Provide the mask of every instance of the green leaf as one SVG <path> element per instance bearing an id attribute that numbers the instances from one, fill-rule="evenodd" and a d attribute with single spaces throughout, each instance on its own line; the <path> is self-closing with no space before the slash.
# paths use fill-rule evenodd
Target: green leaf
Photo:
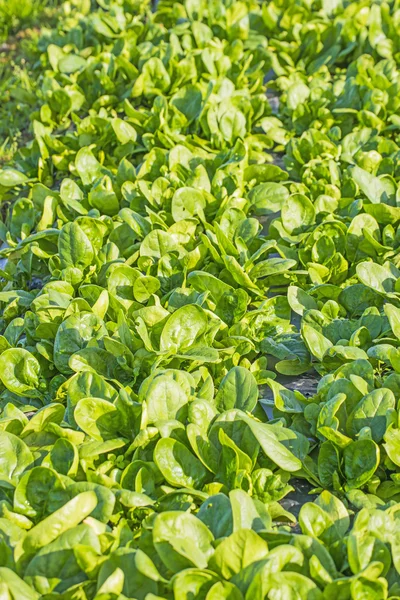
<path id="1" fill-rule="evenodd" d="M 85 398 L 78 401 L 74 413 L 74 418 L 79 427 L 88 435 L 93 439 L 101 441 L 116 438 L 123 427 L 122 415 L 112 403 L 99 398 Z"/>
<path id="2" fill-rule="evenodd" d="M 301 462 L 284 444 L 280 442 L 276 434 L 276 431 L 270 425 L 258 422 L 252 418 L 245 415 L 241 416 L 241 418 L 248 426 L 259 443 L 265 455 L 282 469 L 292 472 L 298 471 L 301 467 Z M 297 437 L 295 433 L 291 434 L 288 433 L 288 439 L 294 439 Z"/>
<path id="3" fill-rule="evenodd" d="M 354 181 L 372 204 L 386 203 L 387 198 L 386 189 L 385 187 L 379 178 L 374 176 L 356 165 L 351 171 L 351 175 Z"/>
<path id="4" fill-rule="evenodd" d="M 61 230 L 58 240 L 58 247 L 62 269 L 71 266 L 83 269 L 92 263 L 94 255 L 93 249 L 89 239 L 77 223 L 71 222 L 73 223 L 67 223 Z"/>
<path id="5" fill-rule="evenodd" d="M 0 356 L 0 377 L 5 387 L 13 393 L 17 395 L 26 397 L 38 395 L 37 389 L 39 386 L 40 365 L 38 361 L 29 351 L 22 348 L 8 348 Z"/>
<path id="6" fill-rule="evenodd" d="M 19 171 L 12 168 L 0 169 L 0 186 L 3 186 L 7 188 L 12 188 L 19 185 L 24 184 L 28 179 L 26 175 Z"/>
<path id="7" fill-rule="evenodd" d="M 227 374 L 222 381 L 215 399 L 216 406 L 220 410 L 228 410 L 233 408 L 237 408 L 251 413 L 257 404 L 258 396 L 258 389 L 257 382 L 253 375 L 246 369 L 242 367 L 233 367 Z"/>
<path id="8" fill-rule="evenodd" d="M 282 222 L 285 229 L 289 234 L 296 235 L 304 231 L 315 222 L 315 209 L 313 205 L 306 196 L 299 194 L 294 194 L 285 200 L 282 206 Z"/>
<path id="9" fill-rule="evenodd" d="M 371 479 L 379 464 L 380 455 L 378 445 L 372 440 L 364 439 L 353 442 L 347 446 L 344 451 L 344 470 L 347 481 L 347 485 L 348 489 L 357 488 L 361 487 Z"/>
<path id="10" fill-rule="evenodd" d="M 176 511 L 168 511 L 158 515 L 155 521 L 153 531 L 153 540 L 155 548 L 162 561 L 169 570 L 175 573 L 184 569 L 195 567 L 202 569 L 206 568 L 210 557 L 214 551 L 212 544 L 213 538 L 212 534 L 204 524 L 192 514 Z"/>
<path id="11" fill-rule="evenodd" d="M 16 485 L 19 479 L 26 470 L 32 467 L 34 459 L 33 455 L 27 445 L 15 435 L 6 431 L 0 431 L 0 458 L 0 475 L 6 486 L 11 484 Z"/>
<path id="12" fill-rule="evenodd" d="M 201 488 L 205 482 L 208 476 L 208 472 L 201 462 L 187 449 L 187 447 L 178 441 L 171 438 L 163 438 L 157 442 L 154 452 L 154 461 L 168 483 L 173 486 L 178 487 L 186 487 Z"/>
<path id="13" fill-rule="evenodd" d="M 219 544 L 211 559 L 209 566 L 223 579 L 229 580 L 247 566 L 254 562 L 264 559 L 268 553 L 268 546 L 266 542 L 253 531 L 248 529 L 243 529 L 233 533 Z"/>

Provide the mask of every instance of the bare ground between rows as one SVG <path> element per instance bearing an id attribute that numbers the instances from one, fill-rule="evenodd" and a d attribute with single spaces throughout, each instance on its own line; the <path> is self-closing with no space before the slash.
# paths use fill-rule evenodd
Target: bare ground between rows
<path id="1" fill-rule="evenodd" d="M 304 479 L 293 477 L 290 482 L 294 490 L 279 502 L 282 507 L 293 514 L 297 519 L 302 506 L 306 503 L 314 500 L 317 496 L 310 493 L 314 486 Z M 319 378 L 315 371 L 309 372 L 295 376 L 288 376 L 277 373 L 276 381 L 290 390 L 301 392 L 306 398 L 310 398 L 316 394 Z M 260 402 L 269 418 L 273 418 L 271 405 L 262 401 L 273 401 L 273 394 L 271 389 L 267 386 L 262 386 L 260 390 Z M 273 114 L 277 114 L 279 109 L 279 95 L 275 90 L 267 89 L 267 95 Z M 284 158 L 284 153 L 271 152 L 272 164 L 276 165 L 285 170 Z M 263 217 L 258 218 L 263 227 L 263 232 L 267 234 L 270 223 L 273 219 L 279 216 L 279 213 Z M 299 328 L 300 326 L 300 316 L 292 314 L 292 324 Z M 293 532 L 301 532 L 297 522 L 293 527 Z M 270 81 L 273 77 L 270 71 L 266 76 L 265 82 Z"/>
<path id="2" fill-rule="evenodd" d="M 304 396 L 309 397 L 313 396 L 317 392 L 318 377 L 314 370 L 297 376 L 289 376 L 277 374 L 277 381 L 286 387 L 292 390 L 301 392 Z M 271 106 L 273 113 L 277 113 L 279 108 L 279 93 L 270 89 L 267 92 L 267 97 Z M 267 234 L 271 221 L 278 217 L 280 213 L 275 213 L 267 216 L 258 218 L 263 227 L 263 233 Z M 272 152 L 272 164 L 276 165 L 285 170 L 283 158 L 283 153 L 276 153 Z M 272 400 L 274 395 L 268 386 L 261 387 L 261 399 Z M 298 330 L 300 327 L 300 316 L 293 313 L 291 322 Z M 270 71 L 265 78 L 267 82 L 273 78 Z M 272 254 L 269 256 L 280 256 L 277 254 Z"/>
<path id="3" fill-rule="evenodd" d="M 279 503 L 285 510 L 293 514 L 297 519 L 301 508 L 305 503 L 314 501 L 317 496 L 310 493 L 314 486 L 304 479 L 293 477 L 289 483 L 295 489 L 279 502 Z M 277 374 L 276 381 L 293 391 L 299 391 L 307 398 L 312 397 L 317 392 L 318 379 L 315 372 L 310 372 L 296 376 L 288 376 Z M 271 405 L 264 402 L 265 400 L 269 401 L 273 401 L 273 394 L 271 390 L 268 386 L 262 386 L 260 390 L 260 402 L 263 408 L 270 419 L 273 418 L 272 409 Z M 298 523 L 292 525 L 293 532 L 301 533 Z"/>

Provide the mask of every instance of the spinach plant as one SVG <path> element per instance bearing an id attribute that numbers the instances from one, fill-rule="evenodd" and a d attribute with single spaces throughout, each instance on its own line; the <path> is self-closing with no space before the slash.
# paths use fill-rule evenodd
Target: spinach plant
<path id="1" fill-rule="evenodd" d="M 258 0 L 160 1 L 155 10 L 146 0 L 75 0 L 61 3 L 57 25 L 40 30 L 31 96 L 19 95 L 33 107 L 29 140 L 0 172 L 0 596 L 6 600 L 231 600 L 400 598 L 399 527 L 400 473 L 400 353 L 399 34 L 399 2 Z M 283 501 L 302 478 L 309 483 L 315 496 L 294 516 Z M 282 382 L 312 373 L 318 376 L 318 390 L 310 398 Z M 280 99 L 276 111 L 268 100 L 272 93 Z"/>

